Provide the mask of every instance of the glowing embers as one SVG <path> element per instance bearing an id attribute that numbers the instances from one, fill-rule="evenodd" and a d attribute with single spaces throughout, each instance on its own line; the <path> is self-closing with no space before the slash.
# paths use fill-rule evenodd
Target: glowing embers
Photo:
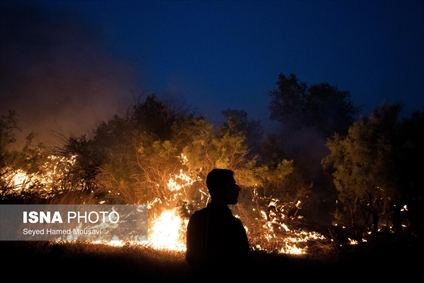
<path id="1" fill-rule="evenodd" d="M 259 213 L 262 219 L 258 218 L 257 220 L 260 225 L 259 233 L 249 235 L 252 247 L 255 250 L 259 250 L 269 252 L 296 255 L 303 255 L 308 254 L 309 246 L 319 242 L 325 242 L 327 239 L 319 233 L 315 232 L 309 232 L 299 228 L 294 229 L 289 226 L 299 226 L 299 224 L 291 225 L 303 219 L 300 215 L 288 217 L 284 212 L 289 207 L 294 207 L 299 208 L 301 203 L 298 200 L 295 204 L 289 203 L 279 203 L 279 200 L 271 199 L 268 205 L 269 210 L 261 210 Z M 257 212 L 254 208 L 253 212 Z"/>
<path id="2" fill-rule="evenodd" d="M 284 224 L 280 224 L 285 226 L 283 233 L 276 233 L 272 229 L 264 227 L 265 231 L 260 240 L 252 248 L 255 250 L 260 250 L 268 252 L 275 252 L 283 254 L 304 255 L 308 253 L 308 242 L 312 242 L 322 240 L 323 242 L 326 238 L 322 235 L 316 232 L 309 232 L 301 230 L 287 230 L 287 226 Z"/>

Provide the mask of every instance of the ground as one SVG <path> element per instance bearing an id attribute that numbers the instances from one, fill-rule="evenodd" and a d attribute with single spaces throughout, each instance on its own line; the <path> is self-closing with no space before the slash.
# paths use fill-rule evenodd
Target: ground
<path id="1" fill-rule="evenodd" d="M 45 282 L 76 281 L 88 282 L 92 280 L 109 282 L 115 279 L 121 282 L 132 280 L 140 282 L 192 282 L 193 278 L 190 269 L 184 258 L 184 253 L 180 252 L 162 251 L 136 246 L 112 247 L 105 245 L 93 245 L 88 243 L 72 244 L 53 244 L 45 242 L 0 242 L 2 261 L 2 276 L 10 277 L 29 282 L 38 279 Z M 252 268 L 234 265 L 239 268 L 241 274 L 249 273 L 250 282 L 267 282 L 279 277 L 283 281 L 310 282 L 314 280 L 324 280 L 328 282 L 339 282 L 346 279 L 362 282 L 370 280 L 389 280 L 395 278 L 405 280 L 414 279 L 422 273 L 422 264 L 418 256 L 422 255 L 423 246 L 420 240 L 395 242 L 376 239 L 375 243 L 371 243 L 365 247 L 352 247 L 329 257 L 294 256 L 273 254 L 257 251 L 253 253 Z"/>

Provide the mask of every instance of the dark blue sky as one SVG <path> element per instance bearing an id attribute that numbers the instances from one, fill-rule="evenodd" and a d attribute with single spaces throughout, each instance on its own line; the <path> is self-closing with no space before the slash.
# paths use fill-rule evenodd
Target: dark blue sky
<path id="1" fill-rule="evenodd" d="M 67 10 L 68 22 L 81 22 L 90 27 L 91 32 L 101 37 L 105 48 L 119 64 L 125 65 L 125 71 L 132 77 L 119 89 L 121 97 L 131 97 L 132 93 L 156 93 L 159 97 L 172 98 L 191 106 L 197 112 L 206 115 L 212 122 L 221 120 L 221 110 L 229 108 L 246 110 L 250 118 L 261 120 L 263 125 L 267 125 L 269 116 L 269 91 L 275 87 L 278 74 L 294 74 L 309 85 L 327 82 L 341 90 L 350 92 L 353 102 L 362 108 L 361 115 L 369 115 L 372 109 L 384 102 L 403 102 L 406 115 L 416 110 L 424 110 L 424 1 L 227 1 L 36 1 L 49 10 L 51 18 Z"/>

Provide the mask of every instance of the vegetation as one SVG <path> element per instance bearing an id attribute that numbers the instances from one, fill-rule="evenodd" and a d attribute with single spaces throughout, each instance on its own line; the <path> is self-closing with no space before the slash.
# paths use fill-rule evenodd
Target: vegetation
<path id="1" fill-rule="evenodd" d="M 344 134 L 355 118 L 359 110 L 350 100 L 350 93 L 345 91 L 340 91 L 334 86 L 325 83 L 309 86 L 304 82 L 300 82 L 295 74 L 290 74 L 287 78 L 284 74 L 280 74 L 278 78 L 276 89 L 270 91 L 271 101 L 270 106 L 271 118 L 280 122 L 283 126 L 292 130 L 304 128 L 315 128 L 319 133 L 325 137 L 331 136 L 334 132 Z"/>
<path id="2" fill-rule="evenodd" d="M 385 217 L 387 227 L 392 227 L 392 231 L 400 233 L 406 217 L 404 211 L 417 209 L 416 204 L 422 201 L 422 181 L 418 178 L 412 176 L 410 171 L 414 172 L 412 160 L 407 160 L 405 154 L 411 150 L 415 152 L 415 158 L 423 158 L 422 151 L 417 145 L 424 141 L 419 127 L 424 125 L 423 115 L 419 113 L 414 114 L 413 122 L 414 128 L 404 129 L 405 125 L 410 125 L 412 120 L 398 122 L 398 115 L 401 109 L 399 104 L 390 105 L 384 104 L 375 110 L 369 118 L 365 117 L 354 123 L 350 128 L 347 136 L 336 135 L 327 142 L 331 152 L 323 161 L 323 165 L 334 168 L 333 177 L 338 193 L 339 206 L 335 210 L 335 223 L 349 227 L 355 232 L 371 231 L 375 234 L 379 232 L 379 224 L 380 218 Z M 412 198 L 417 202 L 411 205 Z M 413 232 L 420 233 L 420 228 Z"/>
<path id="3" fill-rule="evenodd" d="M 0 189 L 1 203 L 68 203 L 149 204 L 153 216 L 166 208 L 177 208 L 183 218 L 189 217 L 195 210 L 205 206 L 209 198 L 204 182 L 206 174 L 215 166 L 235 170 L 237 180 L 242 189 L 239 202 L 233 209 L 247 227 L 252 247 L 260 247 L 270 252 L 278 251 L 278 246 L 288 230 L 317 231 L 326 237 L 326 242 L 308 242 L 309 248 L 323 257 L 325 253 L 337 259 L 336 252 L 345 249 L 347 243 L 354 239 L 362 245 L 383 234 L 392 240 L 393 235 L 414 239 L 423 236 L 423 183 L 419 163 L 423 158 L 423 137 L 424 112 L 416 112 L 409 118 L 399 119 L 402 108 L 400 104 L 382 104 L 368 117 L 356 117 L 359 110 L 351 101 L 348 93 L 326 83 L 311 86 L 299 81 L 293 73 L 287 77 L 282 74 L 278 77 L 277 88 L 271 91 L 270 117 L 280 123 L 280 129 L 274 133 L 264 132 L 259 121 L 250 120 L 244 110 L 226 109 L 222 113 L 226 121 L 221 125 L 212 125 L 202 116 L 160 100 L 153 94 L 137 99 L 127 112 L 98 124 L 92 133 L 78 137 L 63 137 L 64 145 L 51 149 L 42 144 L 34 145 L 30 135 L 23 149 L 13 149 L 14 131 L 19 129 L 16 114 L 10 112 L 0 120 Z M 139 261 L 147 265 L 156 255 L 137 250 L 128 267 L 121 266 L 125 272 L 139 274 Z M 171 273 L 186 272 L 180 254 L 174 264 L 170 264 Z M 122 259 L 132 247 L 124 247 L 115 257 Z M 168 254 L 153 264 L 159 269 L 169 264 L 161 262 Z M 61 253 L 74 247 L 53 246 Z M 72 251 L 84 250 L 83 259 L 88 257 L 83 244 Z M 50 254 L 45 258 L 50 260 L 51 246 L 41 249 Z M 255 250 L 256 255 L 260 257 L 260 250 Z M 158 276 L 155 272 L 145 276 Z M 102 258 L 109 258 L 105 255 L 96 255 Z"/>

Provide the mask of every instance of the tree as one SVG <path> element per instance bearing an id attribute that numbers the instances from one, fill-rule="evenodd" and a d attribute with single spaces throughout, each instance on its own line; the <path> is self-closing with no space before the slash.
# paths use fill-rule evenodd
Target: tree
<path id="1" fill-rule="evenodd" d="M 359 231 L 369 228 L 374 233 L 378 233 L 380 217 L 384 216 L 393 211 L 393 209 L 400 197 L 397 168 L 394 156 L 395 149 L 393 143 L 397 127 L 397 119 L 401 108 L 400 104 L 389 105 L 385 104 L 375 109 L 369 118 L 365 117 L 356 122 L 350 127 L 346 137 L 336 134 L 328 141 L 327 145 L 330 150 L 330 154 L 322 160 L 324 167 L 333 169 L 334 184 L 338 192 L 338 199 L 339 205 L 335 215 L 337 222 Z"/>
<path id="2" fill-rule="evenodd" d="M 340 91 L 335 87 L 325 83 L 309 86 L 304 82 L 300 82 L 295 74 L 290 74 L 287 78 L 284 74 L 280 74 L 277 81 L 277 87 L 269 93 L 271 100 L 269 107 L 271 114 L 270 118 L 280 123 L 279 138 L 279 145 L 286 154 L 289 159 L 293 159 L 297 168 L 303 170 L 302 175 L 311 181 L 318 180 L 323 178 L 322 169 L 320 162 L 322 158 L 328 154 L 328 149 L 325 147 L 326 139 L 330 137 L 335 133 L 345 134 L 349 126 L 353 123 L 355 116 L 358 112 L 360 108 L 355 107 L 351 101 L 349 92 L 345 91 Z"/>
<path id="3" fill-rule="evenodd" d="M 106 158 L 105 154 L 96 146 L 94 142 L 88 139 L 86 135 L 83 135 L 79 137 L 61 137 L 64 139 L 64 143 L 61 147 L 56 147 L 53 152 L 54 155 L 73 159 L 73 163 L 69 170 L 69 182 L 74 183 L 74 187 L 79 187 L 79 190 L 89 192 L 97 191 L 97 185 L 95 181 L 96 176 L 99 172 L 99 168 Z"/>
<path id="4" fill-rule="evenodd" d="M 17 122 L 16 113 L 13 111 L 9 111 L 7 115 L 0 117 L 0 181 L 0 185 L 2 189 L 6 186 L 3 182 L 3 177 L 7 174 L 10 169 L 10 165 L 13 159 L 13 155 L 11 147 L 14 142 L 15 142 L 15 138 L 14 131 L 18 129 Z"/>
<path id="5" fill-rule="evenodd" d="M 322 83 L 317 85 L 313 85 L 308 88 L 308 94 L 306 97 L 305 109 L 304 111 L 306 124 L 313 127 L 316 127 L 318 131 L 325 137 L 329 137 L 335 133 L 345 134 L 353 122 L 359 110 L 359 108 L 353 105 L 352 101 L 350 99 L 350 93 L 346 91 L 339 91 L 336 86 L 332 86 L 327 83 Z"/>
<path id="6" fill-rule="evenodd" d="M 393 223 L 396 232 L 403 231 L 403 226 L 407 227 L 410 232 L 422 235 L 424 231 L 424 210 L 424 180 L 422 174 L 422 167 L 420 165 L 424 159 L 424 127 L 424 111 L 417 111 L 412 114 L 410 118 L 404 119 L 400 122 L 399 130 L 396 134 L 395 145 L 396 143 L 395 160 L 399 177 L 399 186 L 401 194 L 401 198 L 398 203 L 394 208 Z"/>
<path id="7" fill-rule="evenodd" d="M 95 131 L 92 142 L 103 154 L 103 160 L 99 167 L 96 181 L 101 191 L 108 192 L 109 201 L 129 203 L 152 203 L 158 200 L 167 201 L 166 185 L 170 177 L 179 173 L 180 165 L 180 149 L 171 142 L 174 132 L 173 125 L 185 120 L 184 113 L 164 102 L 159 100 L 153 94 L 146 97 L 145 101 L 136 100 L 133 106 L 123 116 L 115 115 L 111 120 L 101 123 Z"/>
<path id="8" fill-rule="evenodd" d="M 270 105 L 271 119 L 278 121 L 284 126 L 294 131 L 310 127 L 316 128 L 324 137 L 329 137 L 335 132 L 344 134 L 352 123 L 359 110 L 350 100 L 350 93 L 346 91 L 340 91 L 334 86 L 324 83 L 319 84 L 308 87 L 305 82 L 300 82 L 295 74 L 290 74 L 288 78 L 284 74 L 280 74 L 277 81 L 277 88 L 269 92 L 271 99 Z"/>
<path id="9" fill-rule="evenodd" d="M 246 164 L 249 150 L 245 142 L 246 131 L 252 129 L 241 129 L 240 123 L 235 123 L 235 119 L 228 117 L 226 123 L 220 127 L 215 127 L 208 123 L 204 117 L 188 114 L 185 110 L 177 109 L 171 105 L 157 99 L 155 95 L 149 95 L 143 103 L 139 100 L 123 115 L 116 115 L 108 121 L 99 124 L 91 140 L 81 139 L 70 139 L 68 148 L 72 148 L 71 152 L 79 155 L 77 164 L 84 164 L 88 165 L 86 172 L 95 172 L 95 184 L 112 202 L 137 203 L 154 203 L 158 202 L 172 205 L 176 203 L 178 198 L 203 204 L 207 203 L 207 190 L 200 187 L 210 169 L 217 167 L 238 170 Z M 184 191 L 179 191 L 169 188 L 170 182 L 176 182 L 176 179 L 183 178 L 182 173 L 187 178 L 193 180 L 189 186 L 184 187 Z M 246 126 L 254 124 L 250 122 Z"/>
<path id="10" fill-rule="evenodd" d="M 280 74 L 277 81 L 277 88 L 269 92 L 271 99 L 269 108 L 271 113 L 270 118 L 284 124 L 284 126 L 295 129 L 299 129 L 304 123 L 304 114 L 307 92 L 307 84 L 299 81 L 295 74 L 290 74 L 288 78 L 283 74 Z"/>
<path id="11" fill-rule="evenodd" d="M 146 132 L 160 139 L 169 139 L 172 132 L 171 128 L 174 123 L 184 118 L 187 114 L 185 109 L 177 109 L 171 102 L 158 99 L 154 93 L 146 97 L 145 101 L 141 103 L 139 98 L 133 105 L 133 111 L 129 113 L 132 126 L 140 132 Z"/>
<path id="12" fill-rule="evenodd" d="M 247 145 L 252 155 L 257 154 L 264 132 L 259 120 L 248 119 L 247 111 L 242 110 L 229 109 L 222 111 L 222 113 L 226 119 L 226 120 L 223 126 L 225 127 L 237 129 L 239 131 L 244 134 L 245 138 L 246 145 Z"/>

